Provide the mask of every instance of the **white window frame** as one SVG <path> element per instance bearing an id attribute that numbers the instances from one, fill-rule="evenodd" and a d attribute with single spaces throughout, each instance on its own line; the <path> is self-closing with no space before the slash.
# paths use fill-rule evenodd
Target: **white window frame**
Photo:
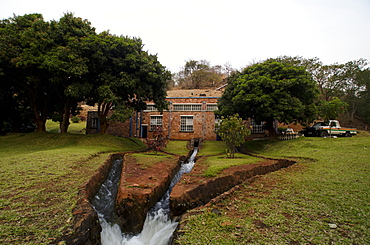
<path id="1" fill-rule="evenodd" d="M 176 111 L 202 111 L 202 104 L 200 103 L 183 103 L 181 104 L 173 104 L 173 110 Z"/>
<path id="2" fill-rule="evenodd" d="M 162 127 L 163 123 L 163 115 L 151 115 L 150 118 L 150 131 L 155 131 L 155 128 L 158 126 Z"/>
<path id="3" fill-rule="evenodd" d="M 146 107 L 145 111 L 157 111 L 157 107 L 156 109 L 155 104 L 147 104 Z"/>
<path id="4" fill-rule="evenodd" d="M 209 111 L 214 111 L 218 110 L 218 108 L 217 104 L 206 104 L 206 110 Z"/>
<path id="5" fill-rule="evenodd" d="M 251 133 L 256 133 L 256 134 L 260 133 L 264 133 L 264 123 L 262 122 L 259 124 L 256 123 L 254 119 L 251 119 L 250 122 L 251 129 Z"/>
<path id="6" fill-rule="evenodd" d="M 194 115 L 181 115 L 180 118 L 180 131 L 183 132 L 193 132 L 194 130 Z"/>

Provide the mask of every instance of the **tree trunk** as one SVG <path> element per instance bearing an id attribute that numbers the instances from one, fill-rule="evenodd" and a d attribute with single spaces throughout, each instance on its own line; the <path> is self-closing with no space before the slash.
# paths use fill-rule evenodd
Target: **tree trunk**
<path id="1" fill-rule="evenodd" d="M 39 119 L 36 123 L 37 128 L 36 131 L 39 132 L 44 132 L 46 131 L 46 127 L 45 123 L 47 122 L 40 120 Z"/>
<path id="2" fill-rule="evenodd" d="M 265 127 L 266 129 L 269 133 L 270 138 L 276 138 L 277 136 L 276 129 L 275 131 L 274 124 L 274 119 L 268 119 L 266 122 Z"/>
<path id="3" fill-rule="evenodd" d="M 63 133 L 67 133 L 70 122 L 69 123 L 70 111 L 69 103 L 65 103 L 62 116 L 62 121 L 60 123 L 60 132 Z"/>
<path id="4" fill-rule="evenodd" d="M 45 132 L 46 130 L 46 118 L 45 113 L 39 112 L 35 105 L 31 106 L 32 109 L 33 107 L 34 117 L 34 121 L 36 125 L 37 128 L 36 129 L 37 132 Z"/>
<path id="5" fill-rule="evenodd" d="M 100 134 L 105 134 L 109 126 L 107 118 L 109 111 L 112 105 L 112 103 L 102 103 L 98 105 L 98 115 L 100 122 Z"/>
<path id="6" fill-rule="evenodd" d="M 34 114 L 34 119 L 33 119 L 35 123 L 37 128 L 36 129 L 37 132 L 45 132 L 46 130 L 46 119 L 47 119 L 46 115 L 47 107 L 47 103 L 48 99 L 46 98 L 36 98 L 38 97 L 32 89 L 28 89 L 28 90 L 30 97 L 30 107 Z M 43 104 L 38 104 L 37 101 L 39 101 L 42 100 Z"/>
<path id="7" fill-rule="evenodd" d="M 98 133 L 102 134 L 105 134 L 107 130 L 108 126 L 109 126 L 107 121 L 106 118 L 103 120 L 100 119 L 100 132 Z"/>

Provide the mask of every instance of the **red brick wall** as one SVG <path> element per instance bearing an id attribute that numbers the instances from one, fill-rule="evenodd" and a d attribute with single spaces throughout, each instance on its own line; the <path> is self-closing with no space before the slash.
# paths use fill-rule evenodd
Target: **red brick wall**
<path id="1" fill-rule="evenodd" d="M 214 133 L 215 127 L 215 116 L 213 111 L 207 111 L 207 104 L 217 104 L 218 97 L 196 97 L 194 98 L 167 98 L 167 101 L 171 102 L 169 110 L 162 113 L 155 111 L 144 111 L 141 113 L 133 113 L 132 118 L 123 123 L 110 123 L 107 132 L 109 134 L 124 137 L 140 137 L 145 136 L 141 130 L 143 125 L 147 127 L 147 133 L 146 137 L 150 138 L 153 137 L 153 132 L 150 131 L 150 116 L 155 115 L 162 115 L 162 127 L 164 136 L 169 136 L 170 139 L 187 140 L 194 138 L 202 138 L 205 140 L 216 140 L 216 134 Z M 184 115 L 193 116 L 193 132 L 181 132 L 180 127 L 180 116 Z M 192 104 L 202 104 L 202 111 L 173 111 L 173 105 L 178 103 L 183 104 L 187 103 Z"/>
<path id="2" fill-rule="evenodd" d="M 127 120 L 123 123 L 119 122 L 115 123 L 110 123 L 108 128 L 107 131 L 108 134 L 123 137 L 130 137 L 130 124 L 129 120 Z"/>
<path id="3" fill-rule="evenodd" d="M 166 99 L 172 103 L 168 111 L 164 111 L 162 114 L 156 111 L 143 111 L 142 116 L 142 124 L 148 126 L 148 138 L 152 137 L 153 132 L 150 132 L 150 116 L 157 115 L 162 115 L 162 126 L 163 134 L 171 139 L 186 140 L 193 138 L 202 138 L 205 140 L 216 140 L 216 134 L 214 133 L 215 119 L 214 112 L 210 111 L 206 111 L 206 104 L 217 104 L 217 98 L 206 98 L 172 98 Z M 173 105 L 178 103 L 189 103 L 202 104 L 202 111 L 173 111 Z M 193 132 L 180 132 L 180 116 L 184 115 L 189 115 L 193 116 Z M 136 120 L 134 120 L 133 125 L 135 125 Z"/>

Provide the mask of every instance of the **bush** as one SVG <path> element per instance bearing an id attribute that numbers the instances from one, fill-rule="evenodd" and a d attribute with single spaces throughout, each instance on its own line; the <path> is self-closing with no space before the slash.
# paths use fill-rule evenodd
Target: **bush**
<path id="1" fill-rule="evenodd" d="M 73 123 L 79 123 L 81 119 L 77 116 L 73 116 L 75 117 L 71 117 L 73 118 L 71 119 Z"/>
<path id="2" fill-rule="evenodd" d="M 148 149 L 154 151 L 154 153 L 156 153 L 166 146 L 167 142 L 167 138 L 166 137 L 162 135 L 163 131 L 161 127 L 157 126 L 153 132 L 153 137 L 155 138 L 151 139 L 147 138 L 145 144 L 147 145 Z"/>

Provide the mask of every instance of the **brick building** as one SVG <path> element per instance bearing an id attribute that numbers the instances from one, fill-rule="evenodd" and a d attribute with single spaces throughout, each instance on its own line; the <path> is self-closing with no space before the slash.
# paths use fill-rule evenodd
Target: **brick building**
<path id="1" fill-rule="evenodd" d="M 170 104 L 168 109 L 162 113 L 156 111 L 154 104 L 150 103 L 147 104 L 147 110 L 144 110 L 142 114 L 141 129 L 141 137 L 146 136 L 151 137 L 152 132 L 158 126 L 162 128 L 164 134 L 170 139 L 188 140 L 194 138 L 201 138 L 204 140 L 216 140 L 215 127 L 216 118 L 214 112 L 217 108 L 217 99 L 222 96 L 222 92 L 218 90 L 205 90 L 195 89 L 193 90 L 176 90 L 168 91 L 166 99 Z"/>
<path id="2" fill-rule="evenodd" d="M 148 102 L 146 110 L 136 112 L 124 123 L 118 123 L 110 125 L 107 133 L 114 135 L 125 137 L 132 137 L 149 138 L 153 137 L 153 131 L 159 127 L 162 129 L 162 134 L 170 139 L 183 140 L 189 140 L 195 138 L 200 138 L 204 140 L 216 140 L 215 127 L 216 120 L 214 112 L 217 108 L 217 99 L 222 96 L 222 91 L 211 89 L 194 89 L 192 90 L 173 90 L 167 91 L 167 95 L 166 99 L 169 103 L 169 108 L 161 113 L 156 110 L 154 103 Z M 96 113 L 90 112 L 87 122 L 87 133 L 94 133 L 98 132 L 98 119 Z"/>
<path id="3" fill-rule="evenodd" d="M 132 116 L 126 122 L 110 124 L 107 130 L 108 134 L 124 137 L 153 138 L 154 129 L 159 127 L 162 131 L 161 134 L 169 139 L 178 140 L 189 140 L 193 139 L 212 140 L 218 140 L 215 130 L 215 125 L 218 120 L 215 116 L 214 111 L 217 110 L 217 102 L 223 93 L 222 89 L 203 89 L 181 90 L 173 90 L 167 91 L 167 95 L 166 99 L 169 103 L 169 108 L 161 113 L 156 110 L 154 103 L 148 101 L 146 110 L 134 112 Z M 97 111 L 89 111 L 87 120 L 86 133 L 91 134 L 99 132 L 99 120 L 97 115 Z M 262 122 L 257 124 L 253 119 L 245 122 L 251 129 L 252 135 L 247 138 L 263 137 L 266 133 Z M 303 128 L 299 125 L 280 125 L 279 126 L 284 127 L 288 126 L 293 127 L 296 132 L 299 131 L 297 127 Z M 277 121 L 274 128 L 278 129 Z"/>

